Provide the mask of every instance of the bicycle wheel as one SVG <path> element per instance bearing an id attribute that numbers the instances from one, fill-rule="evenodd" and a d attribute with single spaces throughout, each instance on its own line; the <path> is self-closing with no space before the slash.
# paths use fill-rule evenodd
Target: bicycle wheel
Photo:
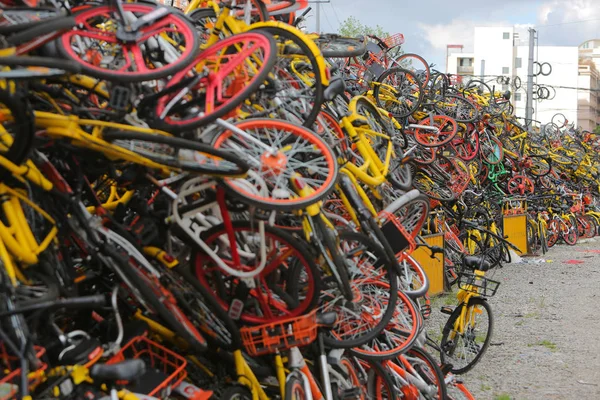
<path id="1" fill-rule="evenodd" d="M 420 81 L 424 88 L 428 83 L 430 78 L 431 72 L 429 65 L 424 58 L 416 54 L 406 53 L 396 58 L 392 66 L 399 66 L 406 69 L 410 71 L 416 75 Z"/>
<path id="2" fill-rule="evenodd" d="M 227 178 L 223 182 L 228 191 L 234 196 L 249 204 L 266 209 L 285 211 L 301 209 L 322 199 L 329 194 L 334 187 L 337 179 L 338 163 L 332 150 L 319 136 L 305 128 L 285 121 L 266 119 L 250 119 L 235 123 L 236 127 L 246 132 L 251 137 L 244 137 L 230 130 L 217 134 L 212 145 L 217 149 L 229 151 L 248 162 L 251 166 L 246 177 L 237 179 Z M 314 189 L 311 194 L 303 197 L 295 195 L 291 184 L 291 178 L 302 180 L 304 185 L 308 185 Z"/>
<path id="3" fill-rule="evenodd" d="M 547 235 L 548 235 L 547 231 L 547 227 L 540 223 L 538 223 L 539 236 L 541 247 L 542 253 L 544 254 L 548 252 L 548 247 L 549 249 Z"/>
<path id="4" fill-rule="evenodd" d="M 550 159 L 542 156 L 533 155 L 528 157 L 528 159 L 530 162 L 530 166 L 528 170 L 531 174 L 538 177 L 542 177 L 548 175 L 552 168 Z"/>
<path id="5" fill-rule="evenodd" d="M 400 289 L 411 298 L 414 299 L 425 296 L 429 288 L 429 278 L 419 263 L 411 256 L 409 254 L 403 253 L 399 261 L 400 267 L 400 272 L 398 273 Z"/>
<path id="6" fill-rule="evenodd" d="M 194 277 L 187 264 L 183 264 L 172 269 L 166 268 L 161 268 L 161 272 L 168 288 L 175 297 L 178 304 L 194 324 L 202 333 L 211 346 L 231 351 L 241 348 L 241 340 L 238 328 L 212 294 Z"/>
<path id="7" fill-rule="evenodd" d="M 537 231 L 532 220 L 528 218 L 526 224 L 526 235 L 528 247 L 528 252 L 536 255 L 541 246 L 537 232 Z"/>
<path id="8" fill-rule="evenodd" d="M 440 355 L 442 364 L 453 364 L 452 372 L 456 374 L 461 374 L 469 371 L 477 364 L 489 346 L 493 330 L 493 318 L 491 308 L 485 299 L 478 297 L 474 297 L 470 299 L 468 304 L 462 303 L 456 308 L 450 316 L 442 332 L 441 349 Z M 466 320 L 459 322 L 464 307 L 466 307 Z M 462 332 L 457 331 L 456 327 L 460 324 L 464 327 Z"/>
<path id="9" fill-rule="evenodd" d="M 115 250 L 109 250 L 105 245 L 105 250 L 110 257 L 118 266 L 117 275 L 122 275 L 131 293 L 145 306 L 159 317 L 166 322 L 168 327 L 174 331 L 178 336 L 185 340 L 194 351 L 199 352 L 204 352 L 207 348 L 206 341 L 196 328 L 177 304 L 174 295 L 160 283 L 159 279 L 127 259 Z"/>
<path id="10" fill-rule="evenodd" d="M 423 120 L 419 121 L 419 125 L 431 127 L 430 129 L 420 127 L 415 129 L 414 134 L 416 141 L 420 144 L 426 147 L 440 147 L 450 142 L 455 137 L 458 127 L 456 121 L 449 117 L 440 115 L 435 115 L 433 118 L 429 117 Z"/>
<path id="11" fill-rule="evenodd" d="M 429 353 L 416 346 L 407 351 L 407 353 L 394 362 L 402 366 L 408 364 L 412 367 L 408 369 L 408 373 L 416 373 L 421 380 L 427 385 L 426 389 L 421 390 L 421 394 L 424 398 L 431 399 L 446 399 L 447 391 L 444 376 L 435 359 Z M 404 362 L 400 359 L 404 358 Z"/>
<path id="12" fill-rule="evenodd" d="M 396 222 L 401 224 L 402 226 L 411 237 L 414 238 L 419 234 L 429 214 L 429 201 L 426 196 L 414 191 L 401 196 L 385 207 L 382 211 L 392 215 Z M 384 213 L 384 218 L 387 217 Z"/>
<path id="13" fill-rule="evenodd" d="M 103 138 L 118 146 L 164 165 L 181 169 L 181 170 L 215 176 L 237 176 L 242 175 L 248 171 L 249 165 L 241 158 L 229 151 L 216 149 L 211 146 L 195 141 L 163 135 L 129 131 L 111 131 L 103 133 Z"/>
<path id="14" fill-rule="evenodd" d="M 226 273 L 207 255 L 199 249 L 192 258 L 195 274 L 198 280 L 218 302 L 222 308 L 229 312 L 232 302 L 237 299 L 243 303 L 240 319 L 245 323 L 261 324 L 274 322 L 287 318 L 302 315 L 313 309 L 319 299 L 320 279 L 310 251 L 305 245 L 286 232 L 265 224 L 264 242 L 266 247 L 266 266 L 254 279 L 256 287 L 252 289 L 244 288 L 242 281 Z M 203 233 L 203 240 L 229 267 L 245 270 L 254 270 L 261 263 L 260 250 L 262 239 L 257 225 L 247 221 L 233 221 L 232 230 L 228 231 L 223 224 L 215 226 Z M 235 261 L 231 250 L 230 233 L 234 234 L 235 246 L 238 251 L 239 261 Z M 247 291 L 247 296 L 239 294 Z"/>
<path id="15" fill-rule="evenodd" d="M 422 325 L 419 313 L 415 305 L 405 293 L 398 291 L 398 300 L 396 304 L 395 311 L 390 321 L 383 331 L 373 339 L 363 345 L 350 349 L 350 353 L 358 357 L 375 361 L 379 361 L 391 359 L 410 349 L 418 338 Z M 387 286 L 381 283 L 373 282 L 374 286 L 386 290 Z"/>
<path id="16" fill-rule="evenodd" d="M 459 128 L 456 135 L 449 144 L 454 150 L 457 156 L 466 162 L 473 160 L 479 153 L 480 144 L 478 132 L 473 128 L 466 127 L 463 129 Z"/>
<path id="17" fill-rule="evenodd" d="M 479 149 L 481 155 L 485 162 L 489 164 L 494 165 L 498 164 L 502 161 L 504 157 L 503 146 L 501 142 L 486 129 L 479 137 Z"/>
<path id="18" fill-rule="evenodd" d="M 437 179 L 433 179 L 421 170 L 419 170 L 413 179 L 413 186 L 421 192 L 431 198 L 442 201 L 450 201 L 455 199 L 455 192 L 447 186 L 448 182 L 443 182 Z"/>
<path id="19" fill-rule="evenodd" d="M 154 116 L 153 124 L 158 128 L 171 132 L 180 132 L 189 131 L 207 124 L 232 112 L 262 85 L 275 64 L 277 57 L 275 40 L 267 32 L 253 31 L 232 36 L 224 39 L 200 53 L 189 65 L 175 73 L 163 91 L 166 94 L 159 97 L 153 110 Z"/>
<path id="20" fill-rule="evenodd" d="M 155 5 L 135 3 L 123 3 L 121 6 L 130 26 L 140 26 L 134 31 L 128 31 L 112 6 L 96 6 L 74 14 L 76 28 L 62 34 L 57 41 L 57 48 L 64 57 L 79 64 L 86 74 L 103 79 L 125 83 L 139 82 L 164 78 L 177 72 L 191 63 L 199 47 L 199 41 L 193 25 L 181 12 L 171 8 L 162 17 L 152 20 L 162 9 Z"/>
<path id="21" fill-rule="evenodd" d="M 510 194 L 518 194 L 524 196 L 528 194 L 530 195 L 534 193 L 535 189 L 533 182 L 527 177 L 523 175 L 515 175 L 508 181 L 507 185 L 507 189 Z"/>
<path id="22" fill-rule="evenodd" d="M 285 388 L 285 400 L 301 400 L 308 399 L 309 397 L 306 392 L 304 382 L 301 378 L 295 375 L 291 375 L 286 379 Z"/>
<path id="23" fill-rule="evenodd" d="M 258 30 L 267 32 L 273 36 L 277 44 L 278 53 L 276 62 L 272 70 L 271 79 L 266 82 L 264 86 L 253 98 L 253 106 L 259 105 L 266 111 L 250 113 L 254 117 L 279 118 L 293 122 L 298 122 L 308 128 L 312 127 L 321 110 L 324 99 L 323 77 L 317 59 L 321 55 L 314 53 L 301 37 L 301 32 L 271 26 L 265 27 L 259 25 Z"/>
<path id="24" fill-rule="evenodd" d="M 336 283 L 325 281 L 326 285 L 321 295 L 321 303 L 320 310 L 324 312 L 335 311 L 338 315 L 337 322 L 324 338 L 324 343 L 334 348 L 352 348 L 360 346 L 372 340 L 380 334 L 390 321 L 395 312 L 398 299 L 397 279 L 395 273 L 387 267 L 387 258 L 383 250 L 366 236 L 355 232 L 345 231 L 340 233 L 340 246 L 349 267 L 350 283 L 354 297 L 350 303 L 342 296 Z"/>
<path id="25" fill-rule="evenodd" d="M 554 217 L 548 224 L 548 230 L 547 228 L 548 233 L 547 240 L 549 248 L 553 247 L 561 236 L 561 233 L 565 227 L 563 227 L 564 223 L 562 220 L 558 220 Z"/>
<path id="26" fill-rule="evenodd" d="M 578 234 L 576 221 L 575 223 L 572 218 L 568 217 L 569 218 L 563 217 L 562 220 L 564 224 L 561 233 L 561 237 L 567 245 L 573 246 L 576 245 L 579 236 Z"/>
<path id="27" fill-rule="evenodd" d="M 388 111 L 397 119 L 407 117 L 416 111 L 419 107 L 423 100 L 424 92 L 422 83 L 412 72 L 401 68 L 390 68 L 379 76 L 374 84 L 373 95 L 378 106 Z"/>
<path id="28" fill-rule="evenodd" d="M 453 118 L 456 122 L 467 123 L 476 121 L 479 117 L 479 113 L 477 109 L 470 101 L 463 97 L 456 95 L 446 95 L 445 97 L 434 103 L 434 108 L 438 114 L 444 115 Z"/>
<path id="29" fill-rule="evenodd" d="M 335 34 L 320 34 L 318 38 L 315 41 L 319 47 L 324 57 L 329 58 L 341 58 L 361 56 L 366 52 L 366 45 L 365 41 L 354 37 L 345 37 Z"/>

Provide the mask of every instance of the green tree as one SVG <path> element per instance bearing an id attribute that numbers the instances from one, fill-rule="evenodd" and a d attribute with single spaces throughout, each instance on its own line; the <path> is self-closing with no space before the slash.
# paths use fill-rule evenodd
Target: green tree
<path id="1" fill-rule="evenodd" d="M 356 17 L 350 16 L 340 25 L 339 30 L 340 35 L 353 37 L 363 35 L 363 36 L 370 35 L 374 35 L 382 39 L 391 35 L 386 31 L 379 25 L 374 26 L 376 27 L 371 27 L 361 23 Z"/>
<path id="2" fill-rule="evenodd" d="M 599 125 L 594 129 L 593 133 L 597 135 L 600 135 L 600 125 Z"/>
<path id="3" fill-rule="evenodd" d="M 361 23 L 356 17 L 350 16 L 340 25 L 338 33 L 343 36 L 354 37 L 372 35 L 376 36 L 382 40 L 390 36 L 389 32 L 385 31 L 385 29 L 379 25 L 372 27 Z M 391 49 L 386 55 L 394 59 L 403 54 L 404 52 L 399 45 Z M 406 68 L 412 64 L 410 60 L 403 60 L 401 65 Z"/>

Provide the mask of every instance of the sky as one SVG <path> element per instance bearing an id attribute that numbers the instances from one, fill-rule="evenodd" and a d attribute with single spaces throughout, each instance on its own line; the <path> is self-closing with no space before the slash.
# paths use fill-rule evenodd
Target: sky
<path id="1" fill-rule="evenodd" d="M 392 34 L 400 32 L 405 36 L 404 52 L 417 53 L 441 70 L 445 68 L 446 44 L 461 44 L 465 46 L 464 52 L 472 51 L 473 41 L 473 27 L 478 26 L 514 26 L 523 31 L 520 38 L 527 39 L 526 30 L 531 26 L 537 29 L 539 45 L 577 46 L 586 40 L 600 38 L 600 0 L 402 0 L 331 0 L 326 4 L 321 4 L 321 32 L 336 32 L 342 21 L 352 15 L 364 24 L 371 26 L 379 25 Z M 306 25 L 309 31 L 316 31 L 315 4 L 310 4 L 313 8 Z"/>

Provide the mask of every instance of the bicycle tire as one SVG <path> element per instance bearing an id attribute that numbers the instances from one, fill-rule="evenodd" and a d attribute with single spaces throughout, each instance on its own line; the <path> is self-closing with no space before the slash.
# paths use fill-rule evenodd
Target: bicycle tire
<path id="1" fill-rule="evenodd" d="M 359 38 L 349 37 L 345 37 L 335 34 L 321 34 L 315 41 L 319 47 L 323 56 L 327 58 L 341 58 L 362 56 L 366 50 L 366 46 L 365 41 Z"/>
<path id="2" fill-rule="evenodd" d="M 402 68 L 397 67 L 386 70 L 377 79 L 373 91 L 373 96 L 377 104 L 377 106 L 390 112 L 394 117 L 398 119 L 407 117 L 419 109 L 424 97 L 423 83 L 410 71 Z M 401 103 L 397 95 L 393 96 L 397 98 L 391 101 L 390 105 L 381 92 L 382 83 L 389 77 L 399 73 L 399 78 L 395 75 L 395 82 L 392 82 L 388 85 L 396 91 L 400 90 L 400 96 L 405 103 Z M 399 104 L 401 108 L 394 108 L 395 101 Z M 400 89 L 395 88 L 396 84 L 400 86 Z"/>
<path id="3" fill-rule="evenodd" d="M 494 322 L 491 308 L 488 302 L 484 299 L 480 297 L 473 297 L 469 300 L 468 304 L 462 303 L 453 311 L 443 329 L 441 344 L 440 346 L 441 350 L 440 354 L 442 364 L 450 363 L 455 366 L 450 370 L 455 374 L 462 374 L 472 369 L 480 360 L 489 346 L 493 330 Z M 447 353 L 447 348 L 450 332 L 454 330 L 454 326 L 461 314 L 462 308 L 463 307 L 473 308 L 481 306 L 485 310 L 488 316 L 487 332 L 482 346 L 478 348 L 476 356 L 463 367 L 456 367 L 456 361 L 453 363 Z"/>
<path id="4" fill-rule="evenodd" d="M 115 143 L 117 145 L 156 162 L 172 167 L 179 168 L 186 171 L 215 176 L 239 176 L 245 174 L 250 167 L 245 160 L 228 151 L 220 150 L 206 144 L 177 137 L 148 133 L 128 131 L 108 131 L 103 134 L 103 138 L 108 141 L 127 141 L 123 143 Z M 162 145 L 158 154 L 154 154 L 144 146 L 137 147 L 132 142 Z M 187 154 L 188 159 L 181 160 L 178 156 L 182 150 L 186 152 L 193 152 L 193 154 Z M 171 151 L 175 156 L 164 155 L 165 146 L 169 146 Z M 193 156 L 191 160 L 188 158 Z"/>
<path id="5" fill-rule="evenodd" d="M 423 87 L 427 85 L 430 79 L 431 74 L 431 70 L 429 65 L 424 58 L 419 55 L 411 53 L 403 53 L 393 61 L 395 65 L 400 64 L 401 67 L 404 61 L 412 59 L 417 60 L 418 63 L 422 64 L 423 68 L 424 69 L 412 71 L 410 72 L 417 72 L 420 74 L 416 77 L 418 77 Z M 413 66 L 413 61 L 411 60 L 410 63 L 405 63 L 405 67 L 404 65 L 403 68 L 410 70 L 409 68 Z M 423 79 L 422 79 L 419 75 L 423 75 Z"/>
<path id="6" fill-rule="evenodd" d="M 455 120 L 449 117 L 441 115 L 434 115 L 433 117 L 429 117 L 423 120 L 419 121 L 419 125 L 431 126 L 437 128 L 436 136 L 432 136 L 429 130 L 420 127 L 415 129 L 414 134 L 416 141 L 423 146 L 428 147 L 441 147 L 452 141 L 452 140 L 456 135 L 458 126 Z M 442 139 L 438 140 L 441 133 L 443 133 Z M 450 128 L 450 130 L 444 129 L 445 128 Z M 439 127 L 435 126 L 439 124 Z"/>
<path id="7" fill-rule="evenodd" d="M 476 121 L 479 117 L 479 112 L 473 103 L 472 103 L 467 99 L 458 95 L 448 94 L 443 99 L 439 100 L 434 103 L 434 108 L 438 114 L 449 116 L 457 122 L 464 123 L 468 123 Z M 457 107 L 450 107 L 449 104 L 455 104 Z"/>
<path id="8" fill-rule="evenodd" d="M 205 339 L 196 329 L 177 305 L 173 304 L 166 305 L 162 302 L 165 300 L 164 294 L 166 289 L 157 281 L 153 281 L 136 267 L 131 265 L 128 260 L 123 260 L 116 251 L 109 251 L 107 246 L 104 247 L 112 260 L 119 264 L 121 271 L 132 285 L 132 290 L 138 292 L 142 297 L 143 302 L 149 305 L 154 313 L 167 323 L 167 326 L 175 332 L 180 337 L 186 341 L 190 347 L 196 352 L 203 352 L 208 348 Z"/>
<path id="9" fill-rule="evenodd" d="M 479 151 L 482 157 L 488 164 L 493 165 L 499 164 L 503 160 L 504 156 L 504 152 L 502 143 L 498 138 L 491 134 L 486 129 L 485 133 L 479 137 Z"/>
<path id="10" fill-rule="evenodd" d="M 96 61 L 89 62 L 83 59 L 71 45 L 71 40 L 76 36 L 82 37 L 89 20 L 101 19 L 109 14 L 114 10 L 109 6 L 97 6 L 81 10 L 73 15 L 76 23 L 76 28 L 62 34 L 56 42 L 59 53 L 65 58 L 80 64 L 83 71 L 88 75 L 99 78 L 122 83 L 141 82 L 163 78 L 175 74 L 191 63 L 197 54 L 200 43 L 193 24 L 187 19 L 183 13 L 173 8 L 169 8 L 169 14 L 160 20 L 167 21 L 179 29 L 179 32 L 185 40 L 185 48 L 178 58 L 176 62 L 171 62 L 162 67 L 150 69 L 145 64 L 141 50 L 136 38 L 137 57 L 143 58 L 138 70 L 122 71 L 122 68 L 117 71 L 113 71 L 98 66 Z M 145 16 L 158 9 L 157 5 L 134 3 L 125 3 L 121 5 L 124 12 L 137 13 Z M 114 36 L 114 42 L 111 36 L 111 43 L 118 43 L 116 31 L 109 33 Z M 96 40 L 108 40 L 108 38 L 97 35 Z M 87 33 L 88 37 L 93 39 L 96 35 Z M 132 66 L 130 61 L 123 68 Z M 131 51 L 136 54 L 131 46 Z"/>
<path id="11" fill-rule="evenodd" d="M 398 291 L 398 298 L 393 316 L 384 330 L 372 340 L 366 343 L 361 346 L 357 346 L 350 349 L 350 354 L 360 358 L 375 361 L 383 361 L 392 359 L 412 348 L 417 341 L 422 327 L 422 322 L 419 311 L 411 299 L 402 291 Z"/>
<path id="12" fill-rule="evenodd" d="M 561 231 L 561 237 L 567 245 L 572 246 L 576 245 L 577 241 L 579 237 L 577 230 L 577 223 L 570 216 L 566 218 L 562 218 L 566 228 L 566 231 Z"/>
<path id="13" fill-rule="evenodd" d="M 240 320 L 246 323 L 257 324 L 271 323 L 283 319 L 303 315 L 313 309 L 318 301 L 321 284 L 320 275 L 312 257 L 312 253 L 304 243 L 285 231 L 266 224 L 264 226 L 266 238 L 278 244 L 276 251 L 286 247 L 288 253 L 284 259 L 278 260 L 282 256 L 278 255 L 270 258 L 271 264 L 278 262 L 282 265 L 267 265 L 259 275 L 262 289 L 267 293 L 271 290 L 275 295 L 273 300 L 273 310 L 258 310 L 254 313 L 246 306 L 240 316 Z M 195 252 L 192 257 L 195 274 L 199 282 L 216 300 L 225 311 L 229 312 L 230 304 L 235 296 L 236 285 L 228 287 L 223 284 L 230 276 L 216 266 L 213 261 L 192 243 Z M 203 233 L 203 241 L 209 245 L 219 243 L 219 237 L 228 234 L 223 223 L 212 227 Z M 239 235 L 256 232 L 258 227 L 250 221 L 244 220 L 232 221 L 233 231 Z M 270 315 L 275 311 L 282 311 L 277 315 Z M 295 278 L 302 275 L 305 280 Z M 253 299 L 251 295 L 249 304 Z M 233 280 L 230 284 L 236 284 Z"/>
<path id="14" fill-rule="evenodd" d="M 542 177 L 548 175 L 552 169 L 551 159 L 548 157 L 537 155 L 531 155 L 527 157 L 532 161 L 533 164 L 528 170 L 531 174 L 537 177 Z"/>
<path id="15" fill-rule="evenodd" d="M 338 172 L 338 163 L 334 153 L 324 140 L 315 133 L 301 126 L 286 121 L 270 119 L 248 119 L 235 123 L 236 127 L 249 133 L 270 147 L 272 142 L 278 146 L 275 154 L 269 154 L 253 141 L 242 138 L 229 130 L 216 135 L 212 144 L 216 149 L 230 150 L 241 158 L 253 160 L 247 177 L 242 179 L 225 178 L 223 183 L 228 192 L 244 202 L 263 209 L 290 211 L 301 209 L 324 198 L 334 189 Z M 293 189 L 289 186 L 291 177 L 299 177 L 312 187 L 314 191 L 308 197 L 292 196 Z M 273 164 L 285 158 L 285 165 Z M 297 147 L 292 149 L 292 144 Z M 286 198 L 283 194 L 289 194 Z"/>
<path id="16" fill-rule="evenodd" d="M 185 67 L 176 71 L 165 88 L 167 90 L 187 80 L 192 84 L 194 78 L 189 78 L 191 72 L 195 72 L 197 64 L 204 64 L 209 69 L 214 68 L 207 77 L 196 76 L 197 81 L 190 90 L 195 97 L 197 91 L 198 96 L 180 103 L 178 98 L 179 90 L 175 93 L 171 93 L 159 97 L 154 107 L 154 120 L 150 122 L 156 128 L 175 133 L 180 133 L 193 130 L 206 125 L 232 112 L 257 90 L 264 82 L 275 64 L 277 58 L 276 47 L 276 42 L 270 34 L 261 30 L 234 35 L 221 40 L 200 53 Z M 230 66 L 246 66 L 250 61 L 257 62 L 257 58 L 261 59 L 260 65 L 253 66 L 251 73 L 246 74 L 251 77 L 250 82 L 237 82 L 239 72 Z M 246 46 L 249 42 L 255 45 L 249 50 L 245 50 L 246 56 L 239 52 L 239 46 Z M 204 63 L 214 57 L 220 60 L 209 65 Z M 221 93 L 224 88 L 233 92 Z M 251 57 L 257 51 L 260 56 Z M 209 97 L 214 97 L 209 102 L 205 99 Z M 228 81 L 231 85 L 224 85 L 224 81 Z M 223 62 L 226 57 L 228 62 Z M 215 93 L 218 88 L 220 93 Z"/>
<path id="17" fill-rule="evenodd" d="M 387 257 L 382 249 L 365 235 L 356 232 L 342 231 L 340 235 L 340 242 L 347 244 L 342 246 L 342 250 L 346 250 L 346 246 L 349 247 L 348 252 L 344 255 L 351 257 L 365 255 L 370 258 L 364 261 L 370 263 L 366 270 L 356 271 L 354 276 L 349 279 L 356 287 L 355 291 L 361 299 L 361 308 L 360 313 L 353 309 L 348 311 L 344 317 L 338 317 L 338 321 L 345 322 L 336 324 L 323 339 L 325 344 L 334 348 L 354 348 L 362 345 L 374 339 L 384 330 L 394 314 L 398 298 L 397 278 L 393 269 L 387 268 L 385 261 Z M 376 270 L 378 275 L 378 285 L 384 282 L 389 286 L 385 288 L 386 308 L 382 310 L 383 304 L 378 300 L 372 300 L 370 296 L 375 296 L 377 291 L 370 283 Z M 338 303 L 328 303 L 327 299 L 332 295 L 325 290 L 322 299 L 326 302 L 321 308 L 324 312 L 335 311 L 339 314 L 345 312 L 347 305 Z M 362 318 L 360 314 L 364 314 L 369 307 L 364 305 L 368 303 L 374 306 L 371 311 L 364 315 L 365 321 L 359 326 Z M 344 336 L 346 332 L 352 337 L 347 338 Z M 343 326 L 347 323 L 351 328 Z M 374 310 L 379 310 L 376 316 Z M 366 272 L 369 276 L 364 275 Z"/>
<path id="18" fill-rule="evenodd" d="M 175 277 L 178 285 L 182 284 L 191 286 L 191 291 L 187 291 L 187 297 L 184 297 L 185 293 L 179 290 L 172 290 L 182 308 L 187 311 L 187 315 L 195 321 L 198 328 L 204 335 L 207 342 L 221 349 L 232 351 L 242 348 L 242 343 L 238 327 L 212 295 L 207 290 L 193 275 L 191 271 L 191 264 L 189 269 L 183 265 L 175 267 L 172 271 L 181 278 Z M 197 301 L 191 304 L 190 301 Z M 199 318 L 195 315 L 198 314 Z"/>
<path id="19" fill-rule="evenodd" d="M 405 356 L 408 357 L 414 357 L 420 360 L 420 362 L 424 363 L 429 371 L 424 370 L 422 365 L 413 365 L 413 367 L 420 376 L 425 381 L 430 385 L 433 385 L 438 388 L 437 393 L 437 399 L 447 399 L 447 390 L 444 376 L 436 360 L 426 351 L 419 347 L 415 346 L 408 350 Z M 431 393 L 427 393 L 426 396 L 431 396 Z"/>
<path id="20" fill-rule="evenodd" d="M 312 127 L 321 110 L 321 106 L 325 102 L 324 93 L 323 78 L 317 57 L 306 43 L 299 36 L 301 32 L 297 34 L 288 30 L 282 28 L 271 26 L 263 26 L 259 25 L 257 29 L 264 31 L 272 35 L 278 44 L 278 61 L 275 63 L 274 74 L 281 69 L 285 81 L 290 79 L 290 72 L 297 68 L 296 65 L 285 65 L 279 66 L 280 61 L 289 60 L 291 54 L 300 56 L 301 62 L 297 65 L 310 71 L 311 81 L 311 85 L 305 85 L 304 89 L 298 94 L 288 88 L 288 90 L 278 91 L 275 95 L 286 104 L 286 98 L 281 95 L 290 92 L 290 97 L 287 103 L 292 105 L 299 104 L 301 99 L 305 97 L 309 97 L 310 101 L 303 101 L 302 106 L 304 109 L 296 113 L 303 120 L 302 125 L 308 128 Z M 291 41 L 294 46 L 289 46 Z M 251 32 L 255 29 L 251 27 Z M 272 93 L 268 95 L 272 97 Z"/>

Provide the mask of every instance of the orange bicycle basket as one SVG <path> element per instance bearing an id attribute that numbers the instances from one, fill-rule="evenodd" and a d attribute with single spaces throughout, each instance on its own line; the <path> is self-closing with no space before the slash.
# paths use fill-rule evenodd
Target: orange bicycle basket
<path id="1" fill-rule="evenodd" d="M 318 326 L 316 316 L 316 309 L 308 314 L 302 316 L 290 318 L 273 323 L 250 327 L 244 327 L 240 329 L 242 341 L 249 355 L 255 356 L 274 353 L 283 350 L 308 345 L 316 339 Z"/>

